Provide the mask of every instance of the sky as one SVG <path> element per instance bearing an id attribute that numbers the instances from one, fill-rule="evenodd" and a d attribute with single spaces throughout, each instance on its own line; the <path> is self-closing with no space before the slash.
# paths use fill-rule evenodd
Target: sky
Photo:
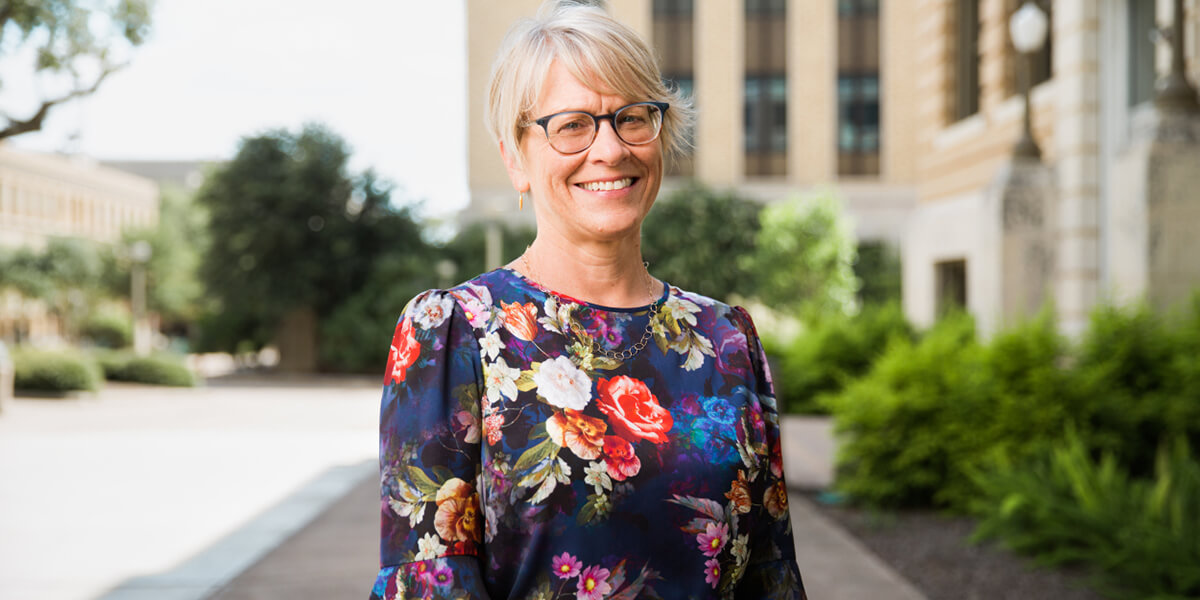
<path id="1" fill-rule="evenodd" d="M 321 122 L 346 139 L 352 151 L 351 170 L 373 169 L 399 186 L 393 197 L 397 201 L 422 200 L 425 215 L 444 216 L 467 205 L 464 0 L 186 0 L 157 0 L 150 40 L 130 53 L 131 64 L 105 81 L 96 94 L 53 111 L 42 131 L 10 138 L 15 147 L 39 151 L 74 151 L 103 160 L 204 160 L 232 158 L 240 138 L 274 128 L 297 129 L 306 122 Z M 49 89 L 30 81 L 23 85 L 7 73 L 26 65 L 0 65 L 6 85 L 0 96 L 6 108 L 32 99 L 32 88 Z"/>

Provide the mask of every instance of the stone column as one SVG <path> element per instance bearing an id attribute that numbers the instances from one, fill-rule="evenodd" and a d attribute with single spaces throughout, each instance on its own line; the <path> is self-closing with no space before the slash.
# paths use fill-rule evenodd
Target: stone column
<path id="1" fill-rule="evenodd" d="M 1113 193 L 1109 212 L 1111 244 L 1110 261 L 1114 298 L 1120 302 L 1145 300 L 1154 308 L 1165 309 L 1185 300 L 1200 287 L 1200 162 L 1200 115 L 1163 113 L 1147 102 L 1134 114 L 1130 145 L 1118 156 L 1111 178 Z"/>
<path id="2" fill-rule="evenodd" d="M 980 333 L 987 336 L 1035 315 L 1051 297 L 1055 266 L 1054 205 L 1056 184 L 1053 169 L 1038 160 L 1017 159 L 1004 166 L 986 190 L 982 214 L 980 264 L 975 271 L 977 278 L 975 289 L 979 291 L 974 303 Z"/>
<path id="3" fill-rule="evenodd" d="M 1095 0 L 1057 0 L 1053 16 L 1054 46 L 1053 66 L 1056 90 L 1055 154 L 1057 158 L 1058 194 L 1056 216 L 1057 241 L 1056 258 L 1056 307 L 1061 329 L 1070 336 L 1082 332 L 1099 297 L 1100 256 L 1099 239 L 1099 52 L 1099 6 Z"/>
<path id="4" fill-rule="evenodd" d="M 742 2 L 716 1 L 695 2 L 695 96 L 698 110 L 696 133 L 695 174 L 706 183 L 720 187 L 738 184 L 744 178 L 743 115 L 743 91 L 745 19 Z"/>

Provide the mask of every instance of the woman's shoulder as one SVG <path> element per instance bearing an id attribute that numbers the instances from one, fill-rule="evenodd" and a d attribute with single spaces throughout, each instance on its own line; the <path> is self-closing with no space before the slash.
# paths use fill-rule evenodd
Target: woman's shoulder
<path id="1" fill-rule="evenodd" d="M 741 306 L 729 304 L 702 294 L 681 289 L 675 286 L 671 286 L 671 292 L 667 301 L 668 309 L 672 304 L 683 305 L 684 310 L 707 317 L 701 320 L 726 320 L 731 321 L 741 328 L 749 327 L 752 331 L 753 326 L 748 312 Z"/>

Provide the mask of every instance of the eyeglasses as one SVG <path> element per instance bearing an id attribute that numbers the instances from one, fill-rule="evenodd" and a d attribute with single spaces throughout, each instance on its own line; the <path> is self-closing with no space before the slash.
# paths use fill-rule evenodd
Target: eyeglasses
<path id="1" fill-rule="evenodd" d="M 542 127 L 551 147 L 563 154 L 574 154 L 589 149 L 598 134 L 600 121 L 608 120 L 620 140 L 631 145 L 642 145 L 651 142 L 657 138 L 661 130 L 664 112 L 670 107 L 668 103 L 651 101 L 631 104 L 620 108 L 610 114 L 596 115 L 582 111 L 565 111 L 540 118 L 524 126 L 538 125 Z"/>

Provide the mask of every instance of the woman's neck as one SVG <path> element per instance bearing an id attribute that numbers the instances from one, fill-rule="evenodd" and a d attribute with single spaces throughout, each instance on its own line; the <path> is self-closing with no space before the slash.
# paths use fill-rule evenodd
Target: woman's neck
<path id="1" fill-rule="evenodd" d="M 599 244 L 578 244 L 540 234 L 522 256 L 509 265 L 545 288 L 591 303 L 615 307 L 637 307 L 651 303 L 662 294 L 662 284 L 650 276 L 643 262 L 640 250 L 640 238 L 636 236 L 629 240 Z"/>

